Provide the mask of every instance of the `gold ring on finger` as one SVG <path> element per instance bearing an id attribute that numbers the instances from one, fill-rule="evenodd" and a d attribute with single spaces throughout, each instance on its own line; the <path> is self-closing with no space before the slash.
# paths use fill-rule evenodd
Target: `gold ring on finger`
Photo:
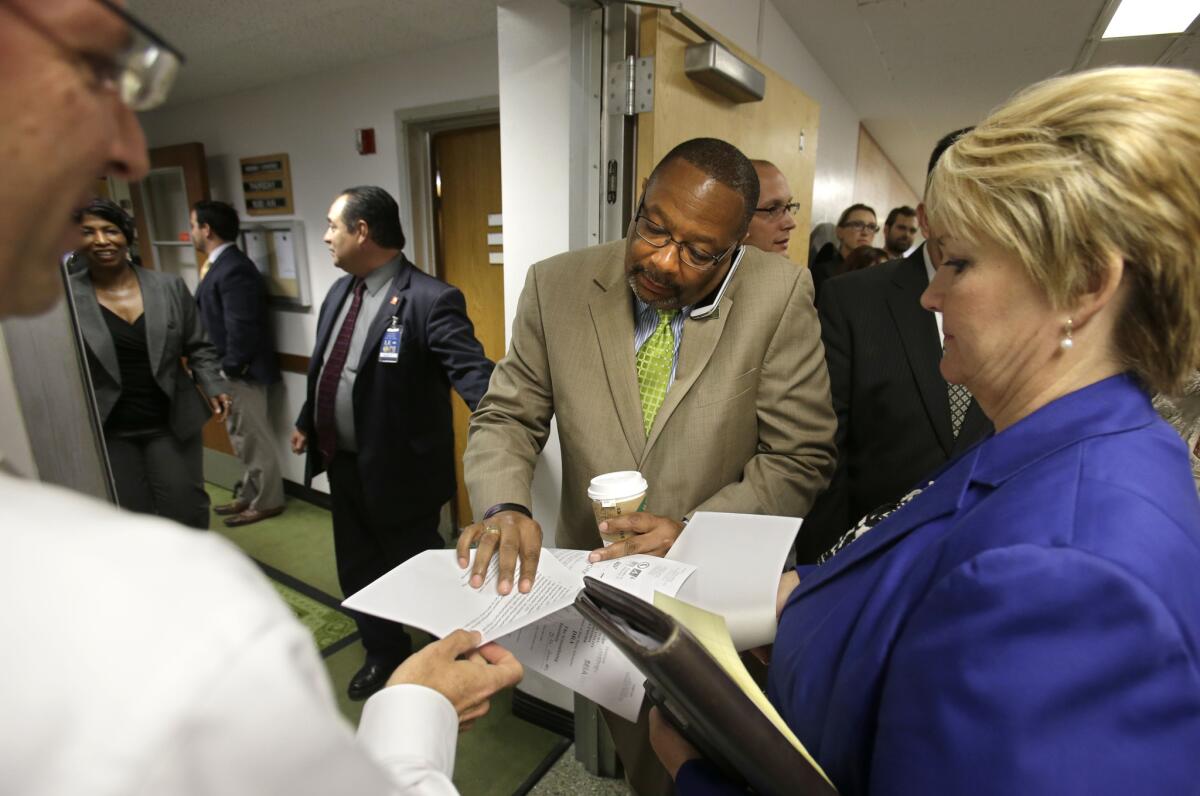
<path id="1" fill-rule="evenodd" d="M 499 536 L 501 532 L 498 526 L 485 526 L 483 529 L 483 534 L 494 535 Z"/>

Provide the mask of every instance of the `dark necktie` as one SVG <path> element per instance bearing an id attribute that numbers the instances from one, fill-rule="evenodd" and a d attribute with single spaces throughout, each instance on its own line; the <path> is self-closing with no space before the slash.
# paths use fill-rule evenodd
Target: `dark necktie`
<path id="1" fill-rule="evenodd" d="M 960 384 L 947 383 L 951 426 L 953 438 L 958 438 L 972 396 L 967 387 Z"/>
<path id="2" fill-rule="evenodd" d="M 335 408 L 338 386 L 348 355 L 357 317 L 361 308 L 366 283 L 359 279 L 354 288 L 353 299 L 341 326 L 332 349 L 322 371 L 317 391 L 316 406 L 316 422 L 319 450 L 327 467 L 335 454 L 337 445 Z"/>
<path id="3" fill-rule="evenodd" d="M 965 386 L 956 384 L 948 384 L 948 392 L 950 408 L 950 414 L 953 436 L 957 438 L 963 424 L 968 407 L 972 397 L 969 391 Z"/>

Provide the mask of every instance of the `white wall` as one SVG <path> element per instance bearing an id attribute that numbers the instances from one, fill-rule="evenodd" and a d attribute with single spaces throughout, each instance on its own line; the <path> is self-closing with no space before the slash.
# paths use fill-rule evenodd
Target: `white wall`
<path id="1" fill-rule="evenodd" d="M 542 0 L 503 0 L 498 7 L 498 52 L 504 230 L 506 341 L 511 334 L 512 322 L 529 267 L 536 262 L 569 249 L 570 211 L 570 9 L 564 4 Z M 561 457 L 556 431 L 553 427 L 536 471 L 533 486 L 533 508 L 548 544 L 555 536 L 561 486 Z"/>
<path id="2" fill-rule="evenodd" d="M 377 184 L 392 192 L 400 203 L 404 225 L 412 229 L 407 165 L 399 162 L 395 112 L 401 109 L 496 96 L 497 90 L 496 39 L 489 37 L 434 49 L 413 52 L 227 96 L 205 100 L 146 114 L 141 118 L 151 147 L 198 141 L 205 146 L 213 198 L 229 202 L 246 218 L 238 162 L 241 157 L 286 152 L 290 158 L 295 216 L 266 218 L 298 218 L 304 223 L 313 305 L 311 312 L 273 311 L 277 349 L 283 352 L 307 356 L 312 353 L 318 305 L 341 272 L 333 266 L 322 240 L 328 207 L 339 191 L 355 184 Z M 285 478 L 303 481 L 303 462 L 286 448 L 291 425 L 303 402 L 305 381 L 302 375 L 285 373 L 282 389 L 273 396 L 272 406 Z M 377 154 L 362 156 L 355 151 L 355 128 L 375 128 Z M 323 477 L 313 486 L 327 490 Z"/>

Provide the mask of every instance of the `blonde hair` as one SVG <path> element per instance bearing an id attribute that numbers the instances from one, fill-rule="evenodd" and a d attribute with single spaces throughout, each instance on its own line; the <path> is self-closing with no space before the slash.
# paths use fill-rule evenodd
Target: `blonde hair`
<path id="1" fill-rule="evenodd" d="M 1046 80 L 1022 91 L 958 141 L 943 156 L 931 176 L 925 203 L 931 224 L 967 241 L 995 243 L 1014 254 L 1056 309 L 1064 309 L 1101 282 L 1108 258 L 1117 253 L 1123 258 L 1129 295 L 1116 324 L 1114 346 L 1124 365 L 1153 390 L 1174 393 L 1200 364 L 1200 127 L 1200 76 L 1187 70 L 1148 67 L 1100 69 Z"/>

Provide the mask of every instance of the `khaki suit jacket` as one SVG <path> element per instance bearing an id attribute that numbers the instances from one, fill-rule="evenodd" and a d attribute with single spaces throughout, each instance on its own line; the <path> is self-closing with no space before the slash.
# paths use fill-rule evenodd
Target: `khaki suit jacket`
<path id="1" fill-rule="evenodd" d="M 635 365 L 633 296 L 624 276 L 625 240 L 552 257 L 531 267 L 515 316 L 509 350 L 494 372 L 487 393 L 472 416 L 464 466 L 471 502 L 478 514 L 501 501 L 531 506 L 531 482 L 536 460 L 549 434 L 551 416 L 556 417 L 562 455 L 562 496 L 556 545 L 583 550 L 601 545 L 586 491 L 592 476 L 612 471 L 640 470 L 649 482 L 646 511 L 678 519 L 698 510 L 803 516 L 829 479 L 835 463 L 835 423 L 810 275 L 783 258 L 749 247 L 715 314 L 684 322 L 675 379 L 647 437 L 643 427 Z"/>

